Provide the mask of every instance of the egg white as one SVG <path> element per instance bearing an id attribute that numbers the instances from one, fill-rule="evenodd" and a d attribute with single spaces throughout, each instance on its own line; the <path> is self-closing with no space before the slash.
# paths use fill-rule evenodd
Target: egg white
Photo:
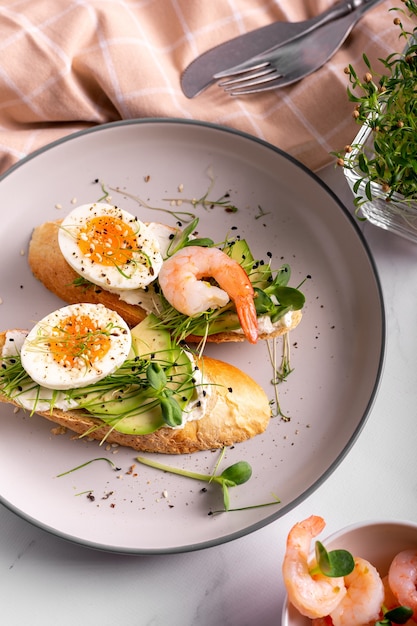
<path id="1" fill-rule="evenodd" d="M 131 334 L 129 328 L 120 315 L 100 304 L 93 304 L 81 303 L 67 306 L 57 310 L 48 315 L 36 324 L 28 334 L 21 349 L 21 359 L 22 365 L 33 381 L 46 388 L 57 390 L 80 388 L 99 381 L 119 368 L 127 358 L 131 347 Z M 53 329 L 63 323 L 65 319 L 74 315 L 78 316 L 83 315 L 88 316 L 96 325 L 97 329 L 110 329 L 109 336 L 111 343 L 110 348 L 106 354 L 96 360 L 88 360 L 80 359 L 79 364 L 72 366 L 56 360 L 48 346 L 48 339 L 53 338 Z"/>
<path id="2" fill-rule="evenodd" d="M 59 230 L 58 241 L 61 252 L 68 263 L 76 272 L 91 282 L 107 289 L 111 288 L 127 290 L 146 287 L 157 277 L 163 261 L 158 239 L 149 227 L 129 213 L 118 207 L 104 203 L 93 203 L 79 206 L 69 213 L 63 221 Z M 78 244 L 80 232 L 89 220 L 104 215 L 108 215 L 120 219 L 137 233 L 137 247 L 140 252 L 133 252 L 133 261 L 116 266 L 102 264 L 82 253 Z M 145 257 L 149 260 L 150 264 L 144 261 Z"/>

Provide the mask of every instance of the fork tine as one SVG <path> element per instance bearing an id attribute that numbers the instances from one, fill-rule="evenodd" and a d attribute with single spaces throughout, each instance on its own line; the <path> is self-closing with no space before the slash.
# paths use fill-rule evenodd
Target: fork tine
<path id="1" fill-rule="evenodd" d="M 231 96 L 237 96 L 241 95 L 243 96 L 262 92 L 277 89 L 283 86 L 286 86 L 296 81 L 289 80 L 284 76 L 278 75 L 272 78 L 271 78 L 269 82 L 264 82 L 260 84 L 251 86 L 249 85 L 239 87 L 232 89 L 224 90 Z"/>
<path id="2" fill-rule="evenodd" d="M 249 64 L 247 62 L 229 69 L 224 70 L 213 75 L 213 80 L 226 79 L 231 79 L 242 74 L 253 71 L 258 70 L 269 65 L 268 59 L 254 64 L 253 59 Z"/>
<path id="3" fill-rule="evenodd" d="M 263 82 L 270 79 L 268 77 L 272 74 L 276 74 L 277 70 L 271 66 L 269 66 L 257 71 L 250 71 L 230 79 L 226 80 L 222 80 L 217 84 L 222 87 L 226 90 L 235 86 L 239 87 L 239 85 L 245 86 L 248 85 L 252 85 Z"/>
<path id="4" fill-rule="evenodd" d="M 218 83 L 220 87 L 223 87 L 226 92 L 232 95 L 235 95 L 249 93 L 254 93 L 253 88 L 257 91 L 259 91 L 266 86 L 270 89 L 269 84 L 283 77 L 275 68 L 271 67 L 268 72 L 258 76 L 250 76 L 248 79 L 244 78 Z"/>

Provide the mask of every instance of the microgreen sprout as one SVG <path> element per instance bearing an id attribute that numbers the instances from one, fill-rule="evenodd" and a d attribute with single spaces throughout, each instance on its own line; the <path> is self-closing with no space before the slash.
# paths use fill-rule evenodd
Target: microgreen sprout
<path id="1" fill-rule="evenodd" d="M 204 474 L 166 465 L 144 457 L 137 457 L 137 461 L 145 465 L 170 473 L 176 474 L 193 479 L 210 483 L 214 483 L 220 485 L 223 494 L 224 510 L 228 512 L 230 505 L 229 488 L 243 484 L 249 480 L 252 474 L 252 469 L 249 463 L 245 461 L 240 461 L 226 468 L 220 475 L 212 474 Z"/>
<path id="2" fill-rule="evenodd" d="M 93 459 L 86 461 L 86 462 L 71 469 L 61 473 L 57 475 L 58 478 L 69 474 L 73 472 L 83 468 L 94 462 L 99 461 L 104 461 L 108 463 L 113 469 L 115 471 L 120 471 L 120 468 L 116 466 L 114 462 L 109 459 L 105 457 L 100 457 L 98 458 Z"/>
<path id="3" fill-rule="evenodd" d="M 378 197 L 382 191 L 387 201 L 395 199 L 397 193 L 401 194 L 406 202 L 417 198 L 417 129 L 416 120 L 417 90 L 417 26 L 411 32 L 407 32 L 400 18 L 396 17 L 393 22 L 400 27 L 400 36 L 407 44 L 405 51 L 401 54 L 391 53 L 384 59 L 379 59 L 386 73 L 378 74 L 372 67 L 365 53 L 362 57 L 367 69 L 364 78 L 359 77 L 355 69 L 350 65 L 344 70 L 349 78 L 348 99 L 356 105 L 352 115 L 357 123 L 369 127 L 372 132 L 372 143 L 348 145 L 341 151 L 333 153 L 337 158 L 337 164 L 360 174 L 353 188 L 355 194 L 355 205 L 358 209 L 363 203 L 374 200 L 372 183 L 378 184 Z M 413 0 L 402 0 L 412 19 L 417 19 L 417 3 Z M 405 14 L 402 8 L 389 9 Z M 364 192 L 360 191 L 364 185 Z"/>
<path id="4" fill-rule="evenodd" d="M 389 610 L 383 606 L 382 608 L 383 618 L 375 622 L 375 626 L 390 626 L 393 624 L 406 624 L 408 620 L 412 617 L 413 611 L 410 607 L 406 606 L 399 606 Z"/>
<path id="5" fill-rule="evenodd" d="M 278 496 L 274 495 L 276 494 L 271 494 L 274 499 L 274 500 L 269 502 L 258 504 L 253 505 L 251 506 L 231 508 L 228 509 L 228 512 L 236 512 L 253 509 L 261 508 L 278 504 L 282 503 Z M 219 514 L 225 512 L 224 510 L 216 510 L 210 512 L 210 515 L 214 515 Z"/>
<path id="6" fill-rule="evenodd" d="M 320 541 L 316 541 L 315 546 L 315 553 L 317 565 L 312 569 L 310 570 L 310 574 L 321 573 L 328 577 L 342 577 L 346 576 L 352 572 L 355 564 L 353 556 L 347 550 L 339 549 L 328 552 L 324 546 Z"/>
<path id="7" fill-rule="evenodd" d="M 94 283 L 81 276 L 79 276 L 74 279 L 71 284 L 72 285 L 76 287 L 82 287 L 85 289 L 92 287 L 95 287 Z"/>
<path id="8" fill-rule="evenodd" d="M 245 507 L 231 509 L 229 489 L 236 486 L 246 483 L 252 476 L 252 469 L 249 463 L 245 461 L 239 461 L 228 467 L 219 474 L 216 473 L 223 458 L 225 453 L 225 448 L 223 448 L 219 457 L 211 474 L 204 474 L 176 467 L 166 465 L 144 457 L 137 457 L 137 461 L 150 467 L 170 473 L 209 483 L 219 484 L 222 490 L 224 510 L 210 512 L 210 515 L 226 512 L 239 511 L 278 504 L 280 503 L 279 498 L 274 495 L 274 501 L 262 504 Z"/>
<path id="9" fill-rule="evenodd" d="M 199 221 L 199 218 L 194 218 L 184 229 L 179 231 L 175 234 L 168 247 L 167 254 L 168 257 L 173 255 L 182 248 L 188 246 L 213 247 L 214 243 L 212 239 L 208 238 L 198 238 L 190 239 L 190 235 L 194 233 Z"/>
<path id="10" fill-rule="evenodd" d="M 111 197 L 109 193 L 105 187 L 104 183 L 99 180 L 100 179 L 95 179 L 94 182 L 95 184 L 99 183 L 103 194 L 97 201 L 98 202 L 100 202 L 104 201 L 109 202 L 111 199 Z"/>
<path id="11" fill-rule="evenodd" d="M 282 420 L 287 422 L 290 421 L 290 417 L 283 413 L 279 399 L 278 385 L 284 381 L 293 370 L 290 365 L 290 345 L 288 332 L 282 336 L 282 349 L 280 361 L 278 365 L 278 357 L 277 338 L 275 338 L 266 342 L 269 356 L 273 371 L 273 378 L 270 380 L 274 390 L 274 399 L 271 403 L 271 408 L 273 417 L 277 417 L 280 416 Z"/>
<path id="12" fill-rule="evenodd" d="M 173 202 L 178 202 L 191 204 L 194 207 L 201 206 L 205 209 L 213 208 L 217 206 L 223 207 L 226 212 L 233 213 L 237 212 L 239 209 L 230 202 L 230 192 L 225 193 L 217 199 L 213 200 L 209 197 L 213 189 L 215 182 L 215 178 L 211 166 L 207 170 L 207 174 L 210 182 L 207 190 L 205 194 L 199 198 L 185 199 L 187 198 L 167 198 L 166 200 Z"/>
<path id="13" fill-rule="evenodd" d="M 173 206 L 180 206 L 184 204 L 188 204 L 194 208 L 200 206 L 205 209 L 213 208 L 218 206 L 224 208 L 226 212 L 231 213 L 237 212 L 238 208 L 230 202 L 230 193 L 226 192 L 221 196 L 213 200 L 210 196 L 214 187 L 215 179 L 210 166 L 207 171 L 209 181 L 209 185 L 205 194 L 198 198 L 172 197 L 163 198 L 163 202 L 168 202 Z M 168 209 L 161 207 L 153 206 L 138 196 L 129 193 L 117 187 L 109 187 L 113 191 L 122 194 L 138 203 L 140 205 L 150 210 L 163 212 L 171 215 L 176 219 L 180 220 L 187 223 L 195 219 L 195 214 L 188 211 L 184 211 Z"/>
<path id="14" fill-rule="evenodd" d="M 154 395 L 160 404 L 163 419 L 167 425 L 173 427 L 181 425 L 182 421 L 182 410 L 175 398 L 172 396 L 173 392 L 167 386 L 167 377 L 165 371 L 157 361 L 151 361 L 146 370 L 146 374 L 147 380 L 150 386 L 154 391 Z"/>
<path id="15" fill-rule="evenodd" d="M 263 209 L 259 204 L 258 206 L 258 212 L 255 216 L 255 220 L 259 219 L 264 216 L 268 215 L 271 212 L 267 212 L 263 210 Z"/>

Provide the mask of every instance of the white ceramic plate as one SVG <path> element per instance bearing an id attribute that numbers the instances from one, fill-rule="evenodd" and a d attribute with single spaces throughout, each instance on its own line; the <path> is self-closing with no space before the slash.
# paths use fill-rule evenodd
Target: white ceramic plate
<path id="1" fill-rule="evenodd" d="M 345 549 L 355 556 L 361 557 L 367 560 L 376 567 L 381 577 L 387 575 L 389 567 L 393 559 L 400 551 L 417 548 L 417 523 L 406 521 L 377 520 L 358 523 L 347 527 L 336 532 L 326 539 L 320 537 L 316 538 L 323 542 L 327 550 Z M 311 620 L 301 615 L 286 599 L 282 614 L 281 626 L 311 626 Z"/>
<path id="2" fill-rule="evenodd" d="M 216 200 L 227 193 L 239 212 L 231 213 L 218 206 L 194 209 L 200 218 L 199 232 L 221 242 L 228 232 L 248 238 L 256 258 L 266 258 L 266 252 L 273 252 L 273 267 L 289 262 L 294 286 L 310 275 L 303 288 L 307 301 L 303 322 L 291 336 L 293 372 L 280 388 L 281 409 L 292 418 L 289 422 L 274 418 L 265 434 L 227 451 L 222 467 L 242 459 L 251 463 L 254 475 L 249 482 L 230 491 L 232 509 L 271 501 L 274 493 L 282 500 L 279 505 L 209 516 L 209 512 L 223 507 L 221 495 L 214 485 L 202 492 L 203 484 L 138 465 L 129 473 L 136 456 L 130 449 L 109 450 L 67 435 L 53 436 L 49 421 L 17 413 L 4 404 L 0 409 L 0 501 L 22 517 L 53 533 L 79 543 L 110 551 L 143 554 L 193 550 L 222 543 L 252 532 L 283 515 L 319 486 L 335 468 L 360 433 L 376 393 L 384 354 L 384 312 L 379 282 L 368 250 L 351 216 L 319 180 L 287 155 L 261 141 L 224 128 L 179 120 L 135 120 L 108 125 L 76 134 L 43 149 L 11 170 L 1 181 L 0 282 L 0 327 L 28 327 L 62 303 L 31 276 L 25 253 L 34 225 L 64 216 L 74 205 L 98 200 L 102 194 L 98 178 L 107 188 L 117 187 L 141 198 L 150 206 L 174 210 L 167 198 L 199 199 L 209 190 L 209 199 Z M 273 399 L 272 368 L 265 343 L 212 346 L 206 352 L 237 365 L 254 377 Z M 219 453 L 209 452 L 180 457 L 163 457 L 166 463 L 202 472 L 212 472 Z M 176 224 L 173 215 L 141 207 L 122 193 L 112 193 L 113 201 L 144 219 Z M 58 479 L 57 474 L 104 455 L 122 468 L 117 473 L 103 460 Z M 194 211 L 185 202 L 175 210 Z M 210 173 L 215 179 L 210 189 Z"/>

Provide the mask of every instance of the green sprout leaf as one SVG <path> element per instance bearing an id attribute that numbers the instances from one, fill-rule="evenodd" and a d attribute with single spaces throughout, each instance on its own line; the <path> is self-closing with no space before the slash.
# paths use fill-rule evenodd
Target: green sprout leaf
<path id="1" fill-rule="evenodd" d="M 94 462 L 99 461 L 104 461 L 108 463 L 115 471 L 119 471 L 120 469 L 109 459 L 105 457 L 102 457 L 98 458 L 92 459 L 88 461 L 69 470 L 63 472 L 57 475 L 58 478 L 69 474 L 73 472 L 83 468 Z"/>
<path id="2" fill-rule="evenodd" d="M 252 469 L 249 463 L 245 461 L 240 461 L 225 469 L 221 474 L 220 477 L 227 485 L 231 487 L 243 484 L 251 478 L 252 474 Z"/>
<path id="3" fill-rule="evenodd" d="M 228 467 L 220 474 L 215 474 L 225 451 L 224 447 L 212 474 L 204 474 L 166 465 L 144 457 L 137 457 L 137 461 L 145 465 L 170 473 L 179 475 L 204 482 L 217 484 L 222 488 L 224 512 L 230 511 L 230 499 L 229 488 L 237 486 L 245 483 L 252 477 L 252 469 L 249 463 L 245 461 L 239 461 Z M 280 501 L 277 497 L 273 502 L 236 509 L 233 510 L 241 510 L 253 508 L 257 508 L 257 506 L 265 506 L 280 503 Z M 219 510 L 214 513 L 219 513 Z"/>
<path id="4" fill-rule="evenodd" d="M 180 406 L 176 400 L 171 396 L 166 397 L 161 397 L 160 402 L 161 410 L 163 419 L 166 424 L 172 427 L 178 426 L 182 424 L 182 410 Z"/>
<path id="5" fill-rule="evenodd" d="M 393 21 L 399 28 L 399 38 L 405 40 L 402 53 L 393 52 L 386 57 L 378 59 L 383 68 L 383 73 L 379 73 L 372 65 L 368 57 L 363 53 L 363 60 L 368 70 L 362 79 L 350 64 L 345 71 L 349 78 L 349 85 L 347 89 L 348 101 L 355 103 L 354 118 L 357 123 L 371 131 L 368 141 L 355 143 L 331 154 L 337 157 L 337 164 L 355 172 L 359 186 L 354 185 L 355 206 L 359 207 L 377 198 L 412 203 L 417 199 L 417 182 L 415 169 L 412 163 L 417 152 L 416 113 L 417 49 L 416 43 L 417 27 L 414 25 L 417 19 L 417 3 L 413 0 L 403 0 L 403 8 L 395 7 L 389 10 L 401 15 Z M 408 28 L 401 18 L 408 15 L 413 22 L 412 28 Z M 407 222 L 407 214 L 403 218 Z"/>
<path id="6" fill-rule="evenodd" d="M 320 572 L 326 576 L 331 577 L 344 577 L 353 571 L 354 567 L 354 560 L 352 555 L 348 551 L 340 549 L 328 552 L 322 543 L 316 540 L 315 546 L 315 550 L 317 565 Z"/>
<path id="7" fill-rule="evenodd" d="M 161 393 L 165 389 L 167 381 L 166 375 L 159 363 L 152 361 L 148 366 L 146 370 L 146 376 L 150 386 L 157 392 Z"/>
<path id="8" fill-rule="evenodd" d="M 398 606 L 393 609 L 389 610 L 383 610 L 383 619 L 376 622 L 375 626 L 391 626 L 391 624 L 404 624 L 413 616 L 413 611 L 410 607 L 406 606 Z"/>

